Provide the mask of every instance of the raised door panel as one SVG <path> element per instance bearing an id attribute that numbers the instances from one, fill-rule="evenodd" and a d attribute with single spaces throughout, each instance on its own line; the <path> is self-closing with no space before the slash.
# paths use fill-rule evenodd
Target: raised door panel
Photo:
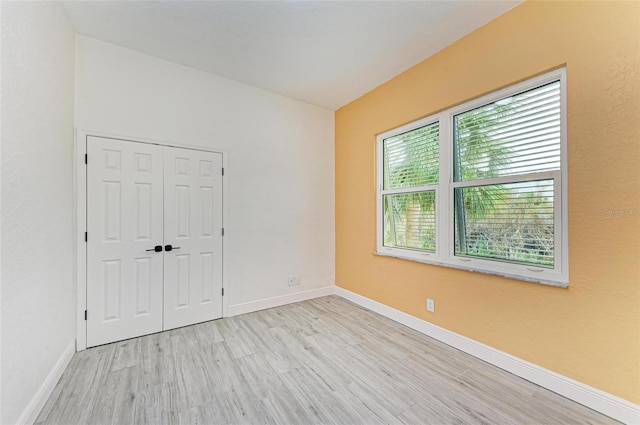
<path id="1" fill-rule="evenodd" d="M 163 149 L 155 145 L 136 143 L 97 137 L 87 137 L 87 149 L 89 161 L 87 169 L 87 346 L 93 346 L 155 332 L 162 330 L 163 258 L 161 253 L 147 250 L 163 243 Z"/>

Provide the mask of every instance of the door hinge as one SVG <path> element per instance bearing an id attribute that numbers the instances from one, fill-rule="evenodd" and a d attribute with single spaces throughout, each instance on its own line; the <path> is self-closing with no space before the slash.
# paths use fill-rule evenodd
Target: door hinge
<path id="1" fill-rule="evenodd" d="M 85 310 L 84 315 L 84 319 L 86 322 L 87 318 L 87 310 Z"/>
<path id="2" fill-rule="evenodd" d="M 222 168 L 222 176 L 224 176 L 224 168 Z"/>
<path id="3" fill-rule="evenodd" d="M 88 164 L 88 154 L 85 154 L 84 156 L 84 160 L 85 164 Z"/>
<path id="4" fill-rule="evenodd" d="M 84 239 L 86 243 L 88 240 L 88 232 L 85 232 Z"/>
<path id="5" fill-rule="evenodd" d="M 222 288 L 222 296 L 224 296 L 224 288 Z"/>
<path id="6" fill-rule="evenodd" d="M 221 233 L 223 237 L 225 235 L 225 231 L 223 227 L 221 230 Z"/>

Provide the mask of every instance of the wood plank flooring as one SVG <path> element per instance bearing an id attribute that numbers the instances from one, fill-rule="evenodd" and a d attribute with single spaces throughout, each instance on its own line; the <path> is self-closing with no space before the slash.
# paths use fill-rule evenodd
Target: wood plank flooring
<path id="1" fill-rule="evenodd" d="M 219 320 L 89 349 L 75 355 L 37 420 L 38 424 L 338 424 L 617 424 L 613 420 L 338 297 L 331 296 Z"/>

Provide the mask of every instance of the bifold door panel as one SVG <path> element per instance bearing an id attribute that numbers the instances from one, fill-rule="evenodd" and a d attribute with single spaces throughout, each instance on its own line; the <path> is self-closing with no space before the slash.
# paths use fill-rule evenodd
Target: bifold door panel
<path id="1" fill-rule="evenodd" d="M 87 145 L 87 346 L 94 346 L 222 317 L 222 159 L 221 154 L 88 136 Z"/>

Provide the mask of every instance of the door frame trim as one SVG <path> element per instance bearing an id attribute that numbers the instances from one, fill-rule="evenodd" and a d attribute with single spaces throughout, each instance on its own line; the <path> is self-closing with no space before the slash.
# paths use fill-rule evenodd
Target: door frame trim
<path id="1" fill-rule="evenodd" d="M 74 143 L 73 194 L 75 204 L 74 215 L 75 239 L 74 243 L 75 273 L 76 321 L 76 351 L 81 351 L 87 349 L 87 325 L 84 314 L 87 307 L 87 253 L 84 235 L 87 230 L 87 198 L 86 194 L 87 186 L 87 177 L 84 159 L 87 152 L 87 140 L 89 136 L 99 137 L 131 142 L 152 144 L 194 150 L 217 153 L 222 155 L 222 165 L 225 170 L 225 174 L 222 180 L 222 227 L 227 228 L 228 206 L 228 150 L 145 138 L 81 129 L 76 129 Z M 229 232 L 225 232 L 222 242 L 222 283 L 226 293 L 222 298 L 222 317 L 228 317 L 228 269 L 229 259 L 228 250 Z"/>

